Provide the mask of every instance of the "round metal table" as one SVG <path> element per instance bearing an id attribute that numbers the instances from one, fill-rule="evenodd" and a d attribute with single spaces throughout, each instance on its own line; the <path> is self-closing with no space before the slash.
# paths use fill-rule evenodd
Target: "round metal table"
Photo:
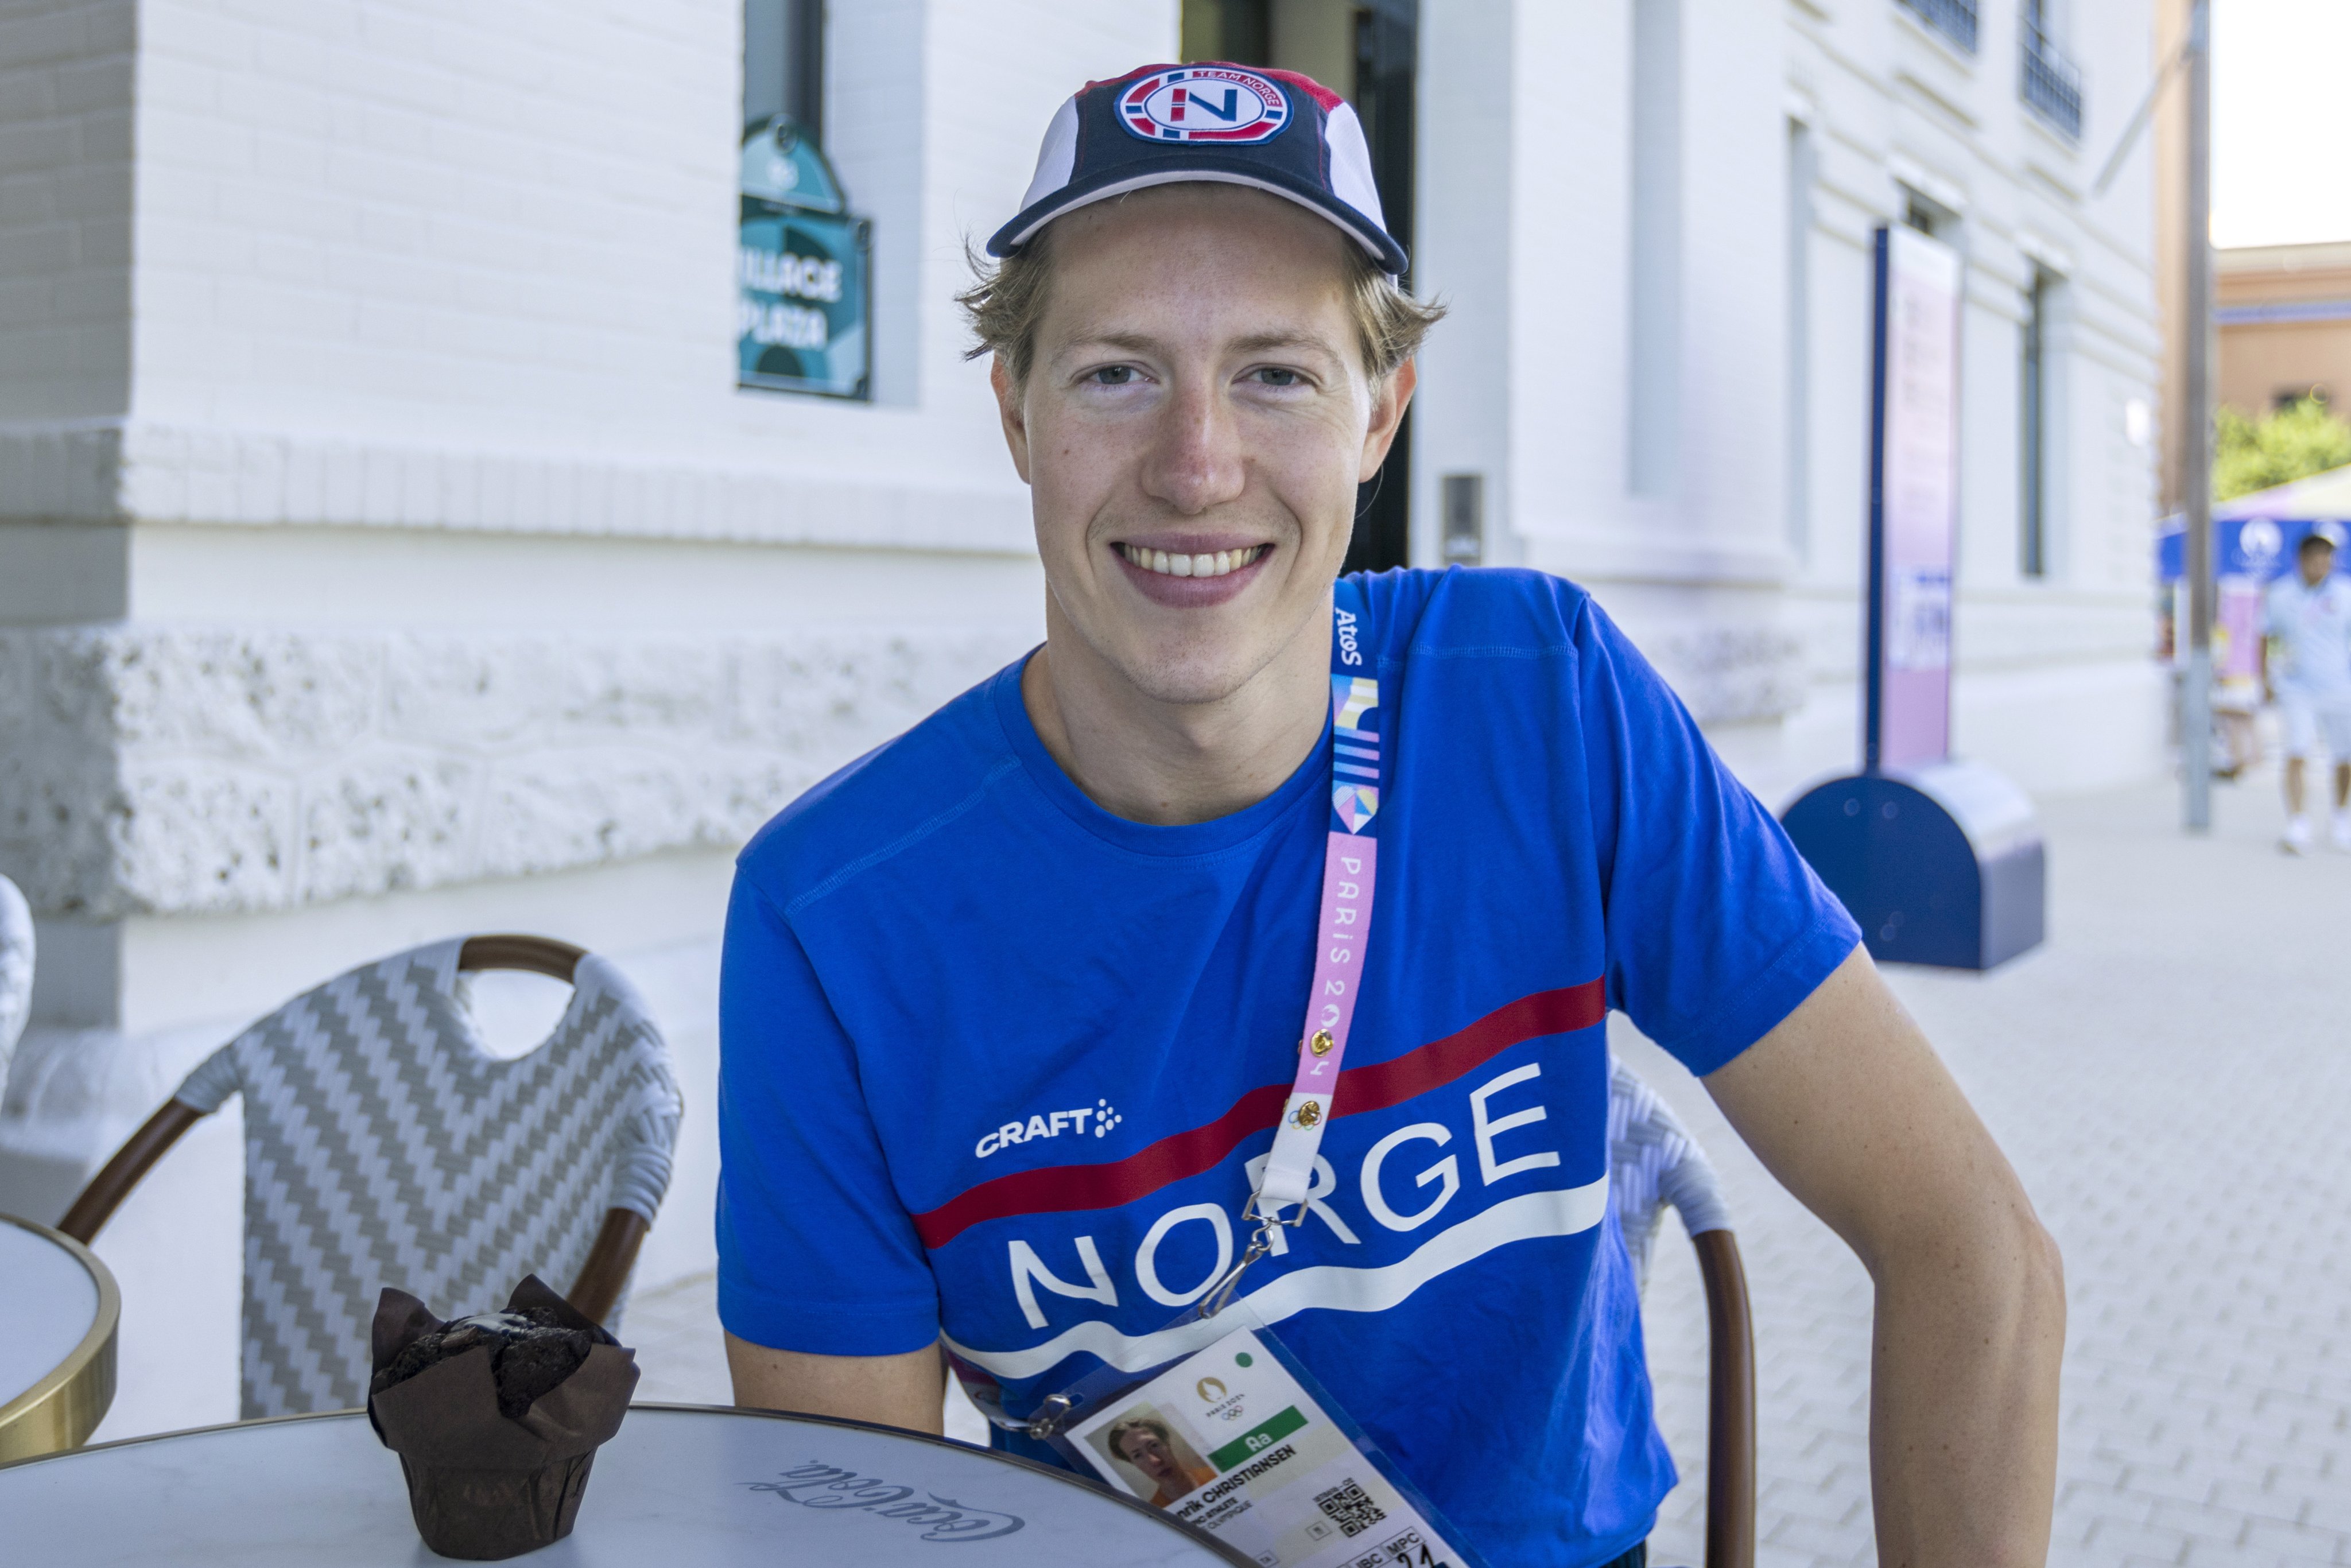
<path id="1" fill-rule="evenodd" d="M 21 1459 L 70 1448 L 85 1441 L 107 1411 L 114 1396 L 120 1294 L 110 1270 L 81 1244 L 47 1227 L 0 1213 L 0 1461 Z"/>
<path id="2" fill-rule="evenodd" d="M 573 1534 L 527 1557 L 538 1568 L 860 1563 L 864 1568 L 936 1563 L 946 1568 L 1219 1568 L 1249 1561 L 1147 1508 L 1061 1472 L 946 1440 L 814 1417 L 653 1403 L 632 1406 L 618 1435 L 599 1450 Z M 355 1568 L 438 1563 L 415 1533 L 399 1462 L 357 1411 L 250 1422 L 99 1446 L 0 1468 L 0 1511 L 9 1560 L 68 1568 L 131 1565 Z"/>

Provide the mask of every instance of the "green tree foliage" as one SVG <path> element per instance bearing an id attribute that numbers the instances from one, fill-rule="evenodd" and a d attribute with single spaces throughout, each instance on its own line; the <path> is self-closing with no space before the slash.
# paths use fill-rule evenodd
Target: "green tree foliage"
<path id="1" fill-rule="evenodd" d="M 2319 398 L 2308 396 L 2262 417 L 2252 418 L 2222 404 L 2216 413 L 2213 486 L 2215 501 L 2225 501 L 2351 463 L 2351 424 L 2334 415 Z"/>

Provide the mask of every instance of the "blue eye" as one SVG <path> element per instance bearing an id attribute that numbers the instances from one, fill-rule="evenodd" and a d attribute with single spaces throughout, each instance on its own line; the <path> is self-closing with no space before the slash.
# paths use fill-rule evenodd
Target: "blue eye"
<path id="1" fill-rule="evenodd" d="M 1301 379 L 1298 371 L 1290 369 L 1278 367 L 1262 367 L 1252 373 L 1260 380 L 1260 384 L 1277 387 L 1288 387 L 1301 384 Z"/>
<path id="2" fill-rule="evenodd" d="M 1101 368 L 1090 373 L 1090 378 L 1098 384 L 1111 386 L 1129 384 L 1134 378 L 1134 367 L 1123 365 L 1114 365 Z"/>

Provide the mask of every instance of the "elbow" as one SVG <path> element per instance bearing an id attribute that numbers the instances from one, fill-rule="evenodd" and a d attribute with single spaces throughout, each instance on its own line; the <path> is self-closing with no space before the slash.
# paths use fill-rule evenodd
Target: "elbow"
<path id="1" fill-rule="evenodd" d="M 2022 1257 L 2021 1276 L 2029 1312 L 2052 1319 L 2061 1338 L 2066 1312 L 2066 1292 L 2064 1259 L 2056 1239 L 2029 1209 L 2020 1217 L 2019 1249 Z"/>

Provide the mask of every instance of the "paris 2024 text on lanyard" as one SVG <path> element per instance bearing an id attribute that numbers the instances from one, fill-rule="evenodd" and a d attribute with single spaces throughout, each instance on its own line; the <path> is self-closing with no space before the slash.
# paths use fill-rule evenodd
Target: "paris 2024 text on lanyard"
<path id="1" fill-rule="evenodd" d="M 1330 1118 L 1369 951 L 1377 865 L 1376 824 L 1395 717 L 1371 660 L 1368 625 L 1359 589 L 1343 581 L 1336 586 L 1332 669 L 1331 808 L 1311 987 L 1301 1035 L 1296 1074 L 1259 1183 L 1240 1212 L 1249 1239 L 1238 1262 L 1178 1323 L 1217 1320 L 1230 1331 L 1181 1359 L 1137 1375 L 1109 1364 L 1041 1402 L 1029 1420 L 991 1419 L 1045 1440 L 1118 1489 L 1166 1511 L 1271 1568 L 1484 1568 L 1430 1504 L 1278 1340 L 1238 1289 L 1244 1273 L 1272 1249 L 1279 1229 L 1302 1222 L 1319 1145 Z"/>

